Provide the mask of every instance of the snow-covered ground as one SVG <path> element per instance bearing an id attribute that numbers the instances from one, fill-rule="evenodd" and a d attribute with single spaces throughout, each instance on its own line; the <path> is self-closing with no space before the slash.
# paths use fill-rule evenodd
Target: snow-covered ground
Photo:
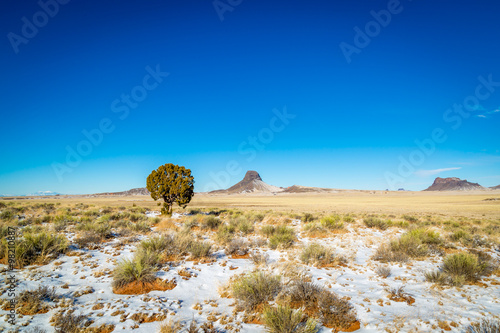
<path id="1" fill-rule="evenodd" d="M 442 260 L 439 256 L 401 264 L 382 264 L 370 258 L 379 245 L 402 233 L 402 229 L 392 228 L 382 231 L 349 225 L 346 233 L 335 234 L 328 238 L 300 238 L 300 220 L 293 223 L 299 235 L 298 247 L 284 251 L 271 250 L 264 246 L 258 250 L 269 254 L 270 261 L 269 268 L 277 271 L 282 261 L 292 261 L 303 267 L 316 283 L 324 285 L 341 297 L 346 297 L 355 307 L 362 328 L 356 332 L 440 332 L 445 327 L 453 332 L 462 332 L 469 323 L 500 315 L 500 277 L 493 276 L 483 279 L 479 285 L 469 285 L 459 288 L 439 287 L 425 281 L 423 273 L 437 268 Z M 16 277 L 19 281 L 16 292 L 46 286 L 54 286 L 57 294 L 74 301 L 72 308 L 94 321 L 92 325 L 115 324 L 115 332 L 139 332 L 150 333 L 159 331 L 161 321 L 147 321 L 165 317 L 180 320 L 188 325 L 191 320 L 201 323 L 218 318 L 216 325 L 221 331 L 264 332 L 263 325 L 241 323 L 242 313 L 234 312 L 234 300 L 219 296 L 219 288 L 228 282 L 232 276 L 253 270 L 256 266 L 248 259 L 232 259 L 225 255 L 222 246 L 214 253 L 215 261 L 210 263 L 196 263 L 192 261 L 181 261 L 177 265 L 164 268 L 157 275 L 163 279 L 175 279 L 178 285 L 170 291 L 152 291 L 144 295 L 129 296 L 113 294 L 111 286 L 111 273 L 117 260 L 131 256 L 139 242 L 122 245 L 121 239 L 113 239 L 97 250 L 74 250 L 44 266 L 31 266 L 16 272 Z M 327 245 L 348 259 L 346 266 L 326 268 L 317 268 L 300 264 L 298 258 L 301 247 L 311 241 Z M 23 332 L 38 326 L 51 333 L 54 329 L 49 322 L 52 315 L 61 309 L 55 307 L 47 313 L 16 318 L 16 329 Z M 387 288 L 404 286 L 406 292 L 412 295 L 415 301 L 412 305 L 389 300 Z M 374 272 L 378 265 L 390 266 L 392 275 L 384 279 Z M 15 331 L 3 318 L 0 322 L 0 331 Z M 3 290 L 7 276 L 6 266 L 3 266 L 0 278 Z M 496 260 L 500 260 L 499 253 L 492 249 L 485 249 Z M 192 275 L 185 280 L 178 272 L 187 270 Z M 8 311 L 0 309 L 0 315 L 5 318 Z M 147 216 L 156 217 L 158 212 L 148 212 Z M 320 332 L 328 332 L 332 329 L 322 328 Z M 154 235 L 155 231 L 146 237 Z"/>

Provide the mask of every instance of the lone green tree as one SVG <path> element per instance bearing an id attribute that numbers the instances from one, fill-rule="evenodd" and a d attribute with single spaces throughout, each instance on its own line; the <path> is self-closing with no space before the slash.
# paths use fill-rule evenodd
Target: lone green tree
<path id="1" fill-rule="evenodd" d="M 163 199 L 164 202 L 161 210 L 161 214 L 172 215 L 172 207 L 174 203 L 177 203 L 180 207 L 185 208 L 192 198 L 194 194 L 194 178 L 191 174 L 191 170 L 184 167 L 169 163 L 161 166 L 157 170 L 153 170 L 147 178 L 147 188 L 154 200 Z"/>

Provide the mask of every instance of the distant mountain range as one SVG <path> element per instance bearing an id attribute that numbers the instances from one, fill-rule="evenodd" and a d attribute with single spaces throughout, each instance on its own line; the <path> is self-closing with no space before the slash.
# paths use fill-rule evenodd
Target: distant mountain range
<path id="1" fill-rule="evenodd" d="M 239 182 L 227 189 L 218 190 L 207 192 L 210 194 L 249 194 L 253 193 L 258 194 L 299 193 L 323 193 L 343 191 L 348 190 L 342 190 L 326 188 L 311 187 L 296 185 L 284 188 L 268 184 L 264 182 L 258 172 L 254 171 L 247 171 L 243 179 Z M 442 178 L 439 177 L 434 180 L 433 184 L 423 191 L 467 191 L 482 190 L 486 191 L 493 190 L 500 190 L 500 185 L 492 187 L 484 187 L 477 183 L 473 183 L 456 177 Z M 144 187 L 142 188 L 136 188 L 125 191 L 117 192 L 108 192 L 92 194 L 89 196 L 128 196 L 145 195 L 149 196 L 150 192 Z M 59 196 L 59 193 L 51 191 L 40 191 L 27 195 L 20 195 L 17 197 L 40 196 Z M 14 195 L 0 195 L 0 197 L 11 197 Z"/>

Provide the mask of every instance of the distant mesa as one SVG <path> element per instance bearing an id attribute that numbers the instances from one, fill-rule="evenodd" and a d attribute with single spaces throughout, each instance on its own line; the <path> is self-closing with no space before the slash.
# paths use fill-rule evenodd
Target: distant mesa
<path id="1" fill-rule="evenodd" d="M 461 191 L 482 190 L 486 190 L 486 188 L 482 186 L 477 183 L 472 183 L 462 179 L 455 177 L 443 178 L 437 177 L 432 185 L 423 191 Z"/>
<path id="2" fill-rule="evenodd" d="M 332 192 L 332 189 L 325 188 L 311 187 L 297 185 L 293 185 L 284 189 L 283 193 L 301 193 L 320 192 Z"/>
<path id="3" fill-rule="evenodd" d="M 125 191 L 117 192 L 111 192 L 97 193 L 93 195 L 100 196 L 104 195 L 119 196 L 127 196 L 146 195 L 150 195 L 150 192 L 145 187 L 143 188 L 136 188 Z"/>
<path id="4" fill-rule="evenodd" d="M 227 189 L 223 190 L 219 190 L 208 192 L 214 194 L 233 194 L 256 193 L 272 193 L 283 192 L 284 190 L 283 188 L 267 184 L 263 181 L 258 172 L 254 171 L 247 171 L 244 177 L 241 181 Z"/>
<path id="5" fill-rule="evenodd" d="M 500 185 L 495 186 L 489 188 L 492 188 L 490 189 L 496 190 L 500 190 Z"/>

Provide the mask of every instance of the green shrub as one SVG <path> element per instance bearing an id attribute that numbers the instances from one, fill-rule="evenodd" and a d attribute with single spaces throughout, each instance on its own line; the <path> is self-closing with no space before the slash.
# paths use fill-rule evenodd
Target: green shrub
<path id="1" fill-rule="evenodd" d="M 403 215 L 402 218 L 407 221 L 413 223 L 415 223 L 419 221 L 420 220 L 416 217 L 411 215 Z"/>
<path id="2" fill-rule="evenodd" d="M 260 232 L 263 235 L 267 237 L 271 237 L 275 232 L 275 227 L 271 225 L 265 225 L 261 227 Z"/>
<path id="3" fill-rule="evenodd" d="M 331 230 L 342 229 L 344 226 L 339 215 L 329 215 L 331 216 L 326 216 L 322 218 L 321 217 L 320 224 L 321 226 L 327 229 Z"/>
<path id="4" fill-rule="evenodd" d="M 444 260 L 440 270 L 432 272 L 425 273 L 425 277 L 427 281 L 440 284 L 448 284 L 454 286 L 460 286 L 468 282 L 474 282 L 480 279 L 482 275 L 486 274 L 494 268 L 486 258 L 479 258 L 476 254 L 461 252 L 463 253 L 456 253 L 448 255 Z"/>
<path id="5" fill-rule="evenodd" d="M 374 256 L 376 260 L 387 261 L 404 261 L 408 258 L 417 258 L 426 256 L 430 253 L 429 246 L 434 246 L 438 245 L 442 242 L 439 233 L 431 230 L 421 229 L 413 229 L 402 235 L 399 239 L 391 241 L 389 246 L 383 245 L 377 251 Z"/>
<path id="6" fill-rule="evenodd" d="M 75 243 L 82 249 L 84 248 L 93 249 L 97 247 L 97 246 L 103 239 L 100 234 L 99 234 L 94 231 L 84 231 L 74 239 Z"/>
<path id="7" fill-rule="evenodd" d="M 203 219 L 202 223 L 202 227 L 206 229 L 216 230 L 222 223 L 222 221 L 218 218 L 214 216 L 205 216 Z"/>
<path id="8" fill-rule="evenodd" d="M 372 217 L 367 217 L 369 218 L 364 218 L 363 221 L 366 226 L 370 228 L 377 228 L 381 230 L 386 230 L 389 226 L 386 222 L 380 219 Z"/>
<path id="9" fill-rule="evenodd" d="M 50 233 L 46 231 L 42 231 L 38 233 L 25 233 L 22 238 L 18 240 L 15 246 L 15 255 L 16 265 L 20 268 L 35 263 L 44 264 L 51 260 L 56 258 L 60 254 L 64 253 L 68 247 L 68 241 L 64 236 Z"/>
<path id="10" fill-rule="evenodd" d="M 307 264 L 311 263 L 319 265 L 327 265 L 333 263 L 335 259 L 334 252 L 330 249 L 317 243 L 312 243 L 305 247 L 302 251 L 300 255 L 300 260 Z"/>
<path id="11" fill-rule="evenodd" d="M 186 255 L 188 254 L 192 244 L 193 240 L 190 234 L 171 234 L 153 237 L 142 241 L 139 245 L 138 250 L 141 251 L 157 254 L 161 258 L 175 258 Z"/>
<path id="12" fill-rule="evenodd" d="M 264 325 L 269 333 L 314 333 L 318 331 L 318 325 L 316 321 L 310 318 L 303 322 L 304 315 L 300 309 L 294 310 L 287 306 L 278 305 L 277 307 L 269 307 L 264 310 L 263 317 Z"/>
<path id="13" fill-rule="evenodd" d="M 206 242 L 201 242 L 195 241 L 190 244 L 188 251 L 191 255 L 192 258 L 197 259 L 201 258 L 205 258 L 211 255 L 211 244 L 210 244 Z"/>
<path id="14" fill-rule="evenodd" d="M 133 259 L 124 259 L 117 264 L 113 272 L 113 280 L 112 284 L 113 288 L 120 288 L 125 286 L 128 284 L 136 281 L 142 283 L 150 283 L 156 280 L 156 276 L 155 274 L 157 270 L 156 265 L 158 264 L 159 258 L 156 253 L 145 251 L 139 251 L 134 254 Z"/>
<path id="15" fill-rule="evenodd" d="M 353 307 L 349 302 L 338 297 L 337 295 L 321 286 L 311 282 L 305 281 L 304 278 L 296 278 L 281 291 L 276 300 L 278 304 L 290 305 L 296 308 L 302 309 L 312 317 L 317 318 L 326 326 L 333 327 L 335 331 L 344 330 L 350 327 L 353 323 L 357 321 L 356 313 Z"/>
<path id="16" fill-rule="evenodd" d="M 471 240 L 471 235 L 467 232 L 461 229 L 454 231 L 449 237 L 450 240 L 455 241 L 468 241 L 470 238 Z"/>
<path id="17" fill-rule="evenodd" d="M 234 234 L 237 228 L 233 225 L 224 224 L 219 227 L 219 228 L 217 232 L 216 238 L 219 243 L 223 244 L 227 244 L 232 241 L 233 237 L 234 239 Z"/>
<path id="18" fill-rule="evenodd" d="M 451 277 L 458 277 L 462 276 L 465 281 L 470 281 L 472 282 L 478 280 L 482 274 L 484 274 L 489 268 L 487 262 L 480 262 L 477 256 L 473 254 L 467 253 L 456 253 L 448 256 L 444 259 L 442 267 L 442 271 L 446 274 Z"/>
<path id="19" fill-rule="evenodd" d="M 280 276 L 268 274 L 260 272 L 254 272 L 241 276 L 232 282 L 231 287 L 232 294 L 238 303 L 239 307 L 247 311 L 253 311 L 258 306 L 273 300 L 276 295 L 278 294 L 282 287 Z"/>
<path id="20" fill-rule="evenodd" d="M 111 227 L 107 222 L 101 222 L 103 223 L 95 222 L 84 222 L 77 225 L 75 229 L 82 231 L 92 231 L 98 234 L 104 239 L 110 238 L 112 236 Z"/>
<path id="21" fill-rule="evenodd" d="M 273 234 L 269 239 L 269 247 L 273 249 L 279 248 L 287 248 L 293 245 L 295 241 L 296 237 L 293 229 L 286 226 L 277 226 Z"/>
<path id="22" fill-rule="evenodd" d="M 304 213 L 302 220 L 302 221 L 308 223 L 306 222 L 311 222 L 315 220 L 316 219 L 313 214 L 309 213 Z"/>

